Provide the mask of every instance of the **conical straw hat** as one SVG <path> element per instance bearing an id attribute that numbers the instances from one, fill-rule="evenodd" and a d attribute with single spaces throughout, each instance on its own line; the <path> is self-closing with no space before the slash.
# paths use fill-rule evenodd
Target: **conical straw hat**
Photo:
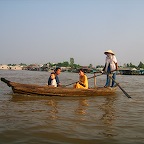
<path id="1" fill-rule="evenodd" d="M 112 50 L 108 50 L 104 52 L 104 54 L 109 53 L 115 55 L 113 51 Z"/>

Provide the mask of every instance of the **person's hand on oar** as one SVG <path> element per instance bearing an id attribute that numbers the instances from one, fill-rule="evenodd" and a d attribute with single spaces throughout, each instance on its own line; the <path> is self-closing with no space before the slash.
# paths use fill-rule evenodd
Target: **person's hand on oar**
<path id="1" fill-rule="evenodd" d="M 104 71 L 102 69 L 101 74 L 104 74 Z"/>

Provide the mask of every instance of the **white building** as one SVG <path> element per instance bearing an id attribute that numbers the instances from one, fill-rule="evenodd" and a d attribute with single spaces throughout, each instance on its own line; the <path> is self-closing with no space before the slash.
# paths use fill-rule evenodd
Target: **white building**
<path id="1" fill-rule="evenodd" d="M 18 65 L 14 66 L 10 66 L 10 70 L 22 70 L 22 66 Z"/>
<path id="2" fill-rule="evenodd" d="M 3 70 L 8 70 L 9 68 L 9 66 L 5 65 L 0 65 L 0 69 Z"/>

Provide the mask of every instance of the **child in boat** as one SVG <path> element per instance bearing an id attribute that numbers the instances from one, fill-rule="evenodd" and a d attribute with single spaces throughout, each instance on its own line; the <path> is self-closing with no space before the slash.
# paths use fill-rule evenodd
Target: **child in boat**
<path id="1" fill-rule="evenodd" d="M 75 83 L 77 84 L 74 84 L 74 88 L 77 88 L 88 89 L 88 81 L 87 77 L 84 72 L 83 69 L 80 69 L 79 72 L 79 81 Z"/>
<path id="2" fill-rule="evenodd" d="M 50 76 L 51 80 L 51 84 L 52 86 L 57 87 L 57 83 L 55 77 L 55 73 L 53 71 Z"/>
<path id="3" fill-rule="evenodd" d="M 53 74 L 54 73 L 57 85 L 57 87 L 61 86 L 61 84 L 59 80 L 58 76 L 61 72 L 61 68 L 59 67 L 58 67 L 54 70 Z M 48 79 L 48 85 L 51 85 L 51 80 L 52 82 L 51 75 Z"/>

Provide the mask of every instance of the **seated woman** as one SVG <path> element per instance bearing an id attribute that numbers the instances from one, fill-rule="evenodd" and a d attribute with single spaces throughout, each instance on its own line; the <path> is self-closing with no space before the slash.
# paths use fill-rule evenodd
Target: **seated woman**
<path id="1" fill-rule="evenodd" d="M 84 72 L 83 69 L 80 69 L 79 72 L 79 81 L 75 83 L 77 84 L 74 84 L 74 88 L 79 88 L 88 89 L 88 81 L 87 77 Z"/>

